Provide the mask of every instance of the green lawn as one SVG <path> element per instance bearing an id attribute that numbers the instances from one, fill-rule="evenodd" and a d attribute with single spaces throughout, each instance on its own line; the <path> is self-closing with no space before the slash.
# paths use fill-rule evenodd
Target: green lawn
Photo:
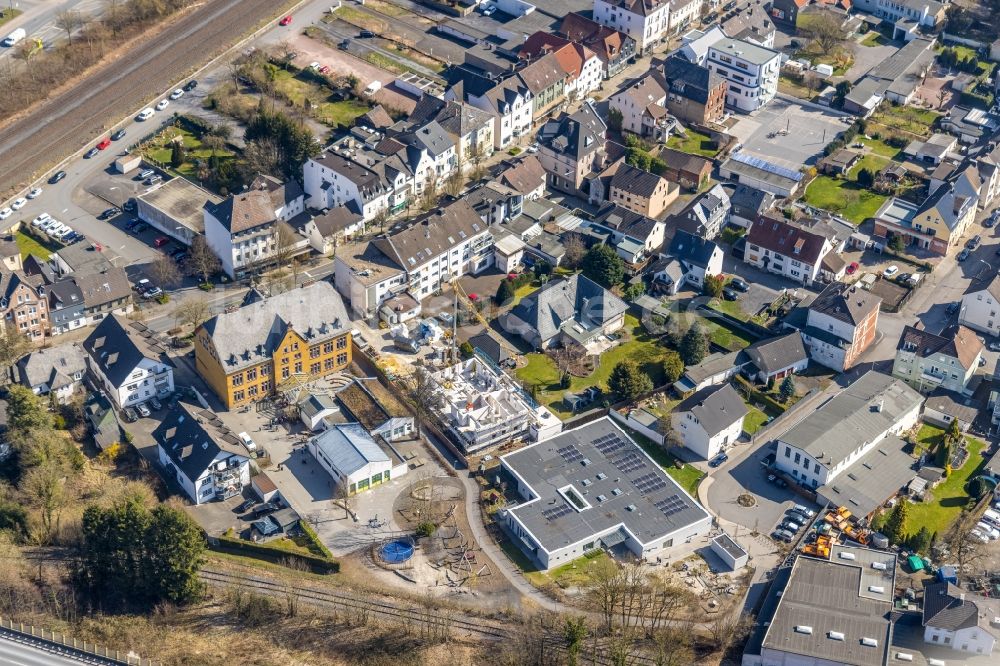
<path id="1" fill-rule="evenodd" d="M 51 254 L 55 250 L 54 245 L 51 249 L 33 237 L 28 235 L 22 231 L 18 231 L 15 236 L 15 241 L 19 248 L 22 258 L 25 259 L 30 255 L 34 255 L 44 260 L 48 260 Z"/>
<path id="2" fill-rule="evenodd" d="M 11 9 L 9 6 L 0 8 L 0 12 L 2 12 L 2 15 L 0 15 L 0 27 L 4 24 L 22 14 L 22 10 L 18 9 Z"/>
<path id="3" fill-rule="evenodd" d="M 899 161 L 903 157 L 901 149 L 893 147 L 881 140 L 871 139 L 860 137 L 856 140 L 864 144 L 873 154 Z"/>
<path id="4" fill-rule="evenodd" d="M 747 347 L 751 344 L 751 340 L 747 338 L 742 334 L 726 327 L 721 324 L 716 320 L 711 320 L 701 317 L 699 322 L 708 332 L 712 342 L 731 351 L 735 351 Z"/>
<path id="5" fill-rule="evenodd" d="M 682 462 L 676 457 L 657 444 L 640 433 L 619 424 L 643 449 L 655 462 L 665 469 L 670 476 L 693 497 L 697 497 L 697 485 L 705 475 L 698 468 Z"/>
<path id="6" fill-rule="evenodd" d="M 516 306 L 524 298 L 540 288 L 540 282 L 532 280 L 533 281 L 515 289 L 514 297 L 511 306 Z"/>
<path id="7" fill-rule="evenodd" d="M 864 156 L 860 162 L 849 172 L 847 178 L 825 176 L 818 176 L 807 186 L 803 199 L 807 204 L 837 213 L 856 224 L 860 224 L 866 219 L 874 216 L 887 197 L 859 187 L 856 182 L 857 174 L 864 168 L 876 173 L 888 165 L 889 159 L 870 154 Z"/>
<path id="8" fill-rule="evenodd" d="M 961 513 L 968 500 L 965 483 L 983 466 L 984 460 L 980 455 L 985 445 L 982 441 L 967 436 L 969 457 L 964 466 L 957 470 L 953 470 L 949 477 L 931 491 L 933 497 L 931 501 L 912 504 L 909 508 L 907 519 L 908 533 L 914 533 L 924 526 L 933 533 L 943 535 Z M 924 430 L 933 427 L 924 425 L 917 438 L 926 437 L 928 442 L 943 434 L 939 428 L 935 434 L 932 430 Z"/>
<path id="9" fill-rule="evenodd" d="M 908 135 L 916 135 L 922 137 L 929 137 L 932 132 L 932 128 L 936 121 L 942 114 L 936 111 L 928 109 L 921 109 L 910 106 L 904 106 L 884 105 L 884 107 L 871 116 L 869 124 L 881 125 L 906 132 L 909 139 L 914 137 Z"/>
<path id="10" fill-rule="evenodd" d="M 940 444 L 943 439 L 945 431 L 942 429 L 932 425 L 924 423 L 918 432 L 915 445 L 914 455 L 918 457 L 924 452 L 933 450 Z"/>
<path id="11" fill-rule="evenodd" d="M 339 126 L 348 127 L 353 126 L 355 119 L 369 110 L 369 105 L 361 101 L 354 99 L 334 102 L 324 102 L 315 107 L 317 119 L 333 127 Z"/>
<path id="12" fill-rule="evenodd" d="M 744 420 L 743 430 L 749 435 L 753 435 L 759 431 L 766 423 L 770 417 L 758 408 L 749 405 L 749 411 Z"/>
<path id="13" fill-rule="evenodd" d="M 872 30 L 868 33 L 860 43 L 862 46 L 869 47 L 888 45 L 892 43 L 886 37 L 877 31 Z"/>
<path id="14" fill-rule="evenodd" d="M 600 366 L 587 377 L 572 377 L 569 389 L 563 389 L 558 386 L 560 376 L 557 366 L 551 358 L 543 353 L 526 354 L 527 365 L 517 371 L 517 377 L 530 386 L 537 386 L 536 399 L 563 418 L 568 418 L 571 414 L 565 410 L 561 399 L 566 390 L 576 392 L 592 386 L 598 386 L 607 391 L 607 380 L 616 364 L 626 359 L 635 361 L 650 377 L 654 386 L 662 385 L 664 381 L 661 363 L 668 350 L 658 344 L 644 329 L 637 318 L 626 314 L 624 330 L 630 334 L 630 339 L 600 355 Z"/>
<path id="15" fill-rule="evenodd" d="M 708 158 L 713 158 L 718 154 L 718 150 L 711 141 L 710 137 L 688 128 L 686 130 L 687 136 L 683 138 L 674 134 L 668 139 L 667 146 L 685 153 L 697 155 Z"/>
<path id="16" fill-rule="evenodd" d="M 290 100 L 297 107 L 304 107 L 307 101 L 313 110 L 316 119 L 332 127 L 351 126 L 356 118 L 369 110 L 370 106 L 363 101 L 353 99 L 342 101 L 329 101 L 331 90 L 315 81 L 306 73 L 297 73 L 277 67 L 271 67 L 270 71 L 275 89 Z"/>
<path id="17" fill-rule="evenodd" d="M 145 156 L 154 162 L 170 166 L 172 154 L 172 139 L 178 135 L 182 136 L 182 143 L 185 149 L 185 161 L 173 171 L 193 181 L 199 181 L 197 161 L 207 162 L 212 154 L 212 150 L 203 146 L 199 138 L 186 129 L 173 127 L 161 134 L 158 143 L 146 149 Z M 222 162 L 227 162 L 235 159 L 234 153 L 224 149 L 216 150 L 216 157 Z"/>

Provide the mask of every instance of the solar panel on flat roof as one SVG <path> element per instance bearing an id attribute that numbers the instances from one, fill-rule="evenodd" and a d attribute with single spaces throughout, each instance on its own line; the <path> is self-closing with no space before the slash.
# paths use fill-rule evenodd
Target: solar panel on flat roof
<path id="1" fill-rule="evenodd" d="M 573 512 L 567 503 L 560 506 L 544 510 L 541 515 L 547 520 L 550 521 Z"/>
<path id="2" fill-rule="evenodd" d="M 663 512 L 666 517 L 669 517 L 679 512 L 685 508 L 686 504 L 678 495 L 671 495 L 671 496 L 659 501 L 655 502 L 654 506 Z"/>
<path id="3" fill-rule="evenodd" d="M 610 433 L 596 439 L 592 443 L 596 449 L 606 456 L 615 451 L 625 447 L 627 443 L 616 433 Z"/>
<path id="4" fill-rule="evenodd" d="M 731 156 L 731 159 L 763 170 L 770 173 L 791 179 L 797 182 L 802 181 L 802 174 L 798 172 L 772 163 L 752 155 L 742 152 L 737 152 Z"/>
<path id="5" fill-rule="evenodd" d="M 560 448 L 555 451 L 567 462 L 571 463 L 579 461 L 583 459 L 582 453 L 577 449 L 575 445 L 571 444 Z"/>
<path id="6" fill-rule="evenodd" d="M 661 489 L 667 486 L 666 482 L 654 472 L 650 472 L 633 480 L 633 484 L 643 496 Z"/>
<path id="7" fill-rule="evenodd" d="M 646 467 L 646 463 L 638 453 L 629 451 L 611 461 L 622 473 L 630 473 Z"/>

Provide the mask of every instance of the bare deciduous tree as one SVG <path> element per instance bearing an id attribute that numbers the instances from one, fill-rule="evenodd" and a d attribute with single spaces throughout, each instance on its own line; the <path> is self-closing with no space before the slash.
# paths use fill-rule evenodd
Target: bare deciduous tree
<path id="1" fill-rule="evenodd" d="M 196 327 L 208 319 L 210 315 L 210 308 L 205 300 L 197 298 L 191 298 L 183 302 L 175 307 L 172 314 L 178 322 Z"/>
<path id="2" fill-rule="evenodd" d="M 578 267 L 586 254 L 587 250 L 579 234 L 574 233 L 567 234 L 563 241 L 564 247 L 564 254 L 562 264 L 569 268 L 574 269 Z"/>
<path id="3" fill-rule="evenodd" d="M 210 277 L 222 267 L 220 261 L 203 236 L 198 236 L 193 241 L 190 248 L 190 253 L 187 262 L 187 266 L 192 273 L 201 277 L 203 283 L 207 283 Z"/>
<path id="4" fill-rule="evenodd" d="M 179 284 L 181 280 L 180 272 L 175 262 L 170 258 L 164 255 L 160 255 L 150 266 L 150 274 L 155 283 L 162 288 L 168 289 Z"/>
<path id="5" fill-rule="evenodd" d="M 79 12 L 70 10 L 59 12 L 56 16 L 55 25 L 59 28 L 67 33 L 68 40 L 72 45 L 73 35 L 74 32 L 83 26 L 84 21 L 82 16 Z"/>

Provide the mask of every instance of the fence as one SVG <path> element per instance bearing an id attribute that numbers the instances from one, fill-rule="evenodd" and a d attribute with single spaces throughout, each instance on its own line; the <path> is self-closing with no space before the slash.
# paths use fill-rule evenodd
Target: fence
<path id="1" fill-rule="evenodd" d="M 129 654 L 122 655 L 120 651 L 107 648 L 58 633 L 41 628 L 14 621 L 8 618 L 0 617 L 0 635 L 6 635 L 17 641 L 35 646 L 46 651 L 87 658 L 91 662 L 116 665 L 121 664 L 132 666 L 156 666 L 156 662 Z"/>

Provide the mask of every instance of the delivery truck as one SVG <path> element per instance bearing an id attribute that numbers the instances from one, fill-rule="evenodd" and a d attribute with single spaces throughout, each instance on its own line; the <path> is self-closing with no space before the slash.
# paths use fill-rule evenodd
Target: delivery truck
<path id="1" fill-rule="evenodd" d="M 8 47 L 12 47 L 22 40 L 26 37 L 26 32 L 24 28 L 18 28 L 11 32 L 2 42 L 3 46 Z"/>

